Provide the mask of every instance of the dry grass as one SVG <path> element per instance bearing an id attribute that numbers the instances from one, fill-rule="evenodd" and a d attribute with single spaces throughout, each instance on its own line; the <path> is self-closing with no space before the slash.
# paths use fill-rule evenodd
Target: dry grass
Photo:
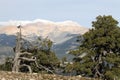
<path id="1" fill-rule="evenodd" d="M 58 75 L 46 74 L 32 73 L 33 74 L 27 73 L 14 73 L 10 72 L 0 71 L 0 80 L 93 80 L 91 79 L 86 79 L 82 77 L 78 76 L 71 76 L 73 77 L 67 76 L 62 76 Z"/>

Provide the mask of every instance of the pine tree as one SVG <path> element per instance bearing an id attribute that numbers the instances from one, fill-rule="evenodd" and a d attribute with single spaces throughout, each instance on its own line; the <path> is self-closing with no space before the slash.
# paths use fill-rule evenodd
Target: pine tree
<path id="1" fill-rule="evenodd" d="M 37 40 L 31 42 L 27 40 L 24 39 L 21 32 L 22 32 L 21 30 L 21 26 L 18 26 L 19 30 L 20 30 L 17 35 L 16 44 L 15 48 L 13 48 L 14 52 L 15 52 L 15 54 L 14 58 L 7 58 L 5 64 L 1 65 L 0 66 L 0 70 L 10 71 L 17 72 L 31 72 L 29 73 L 35 72 L 46 71 L 54 74 L 54 71 L 57 66 L 59 66 L 59 61 L 54 52 L 51 51 L 51 46 L 52 48 L 53 43 L 50 39 L 46 38 L 42 39 L 44 38 L 38 37 Z"/>
<path id="2" fill-rule="evenodd" d="M 47 38 L 43 39 L 40 37 L 36 40 L 37 41 L 32 42 L 31 46 L 32 44 L 32 47 L 29 47 L 27 51 L 33 53 L 34 56 L 36 56 L 36 60 L 37 64 L 37 66 L 36 70 L 34 65 L 36 65 L 36 64 L 32 63 L 34 64 L 31 64 L 34 71 L 35 72 L 40 72 L 42 70 L 46 69 L 48 72 L 48 69 L 50 73 L 51 71 L 50 70 L 54 71 L 56 67 L 57 68 L 59 65 L 59 61 L 54 52 L 51 51 L 52 43 L 53 45 L 52 41 Z M 38 66 L 40 69 L 38 70 Z M 40 66 L 42 67 L 40 68 L 39 66 Z"/>
<path id="3" fill-rule="evenodd" d="M 71 51 L 71 55 L 72 54 L 76 56 L 74 59 L 75 63 L 78 63 L 79 61 L 79 67 L 74 69 L 78 72 L 80 73 L 78 74 L 83 74 L 84 76 L 95 77 L 101 78 L 104 79 L 111 80 L 115 79 L 120 78 L 120 60 L 120 27 L 118 27 L 118 21 L 116 20 L 111 16 L 107 16 L 103 15 L 105 16 L 100 16 L 96 17 L 96 21 L 94 21 L 92 22 L 92 26 L 93 28 L 88 31 L 88 32 L 83 35 L 84 39 L 82 43 L 77 50 Z"/>

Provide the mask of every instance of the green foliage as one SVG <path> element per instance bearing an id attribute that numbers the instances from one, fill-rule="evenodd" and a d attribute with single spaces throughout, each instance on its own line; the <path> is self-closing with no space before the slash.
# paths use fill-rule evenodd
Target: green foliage
<path id="1" fill-rule="evenodd" d="M 65 68 L 65 72 L 71 73 L 74 69 L 73 70 L 74 66 L 75 65 L 67 64 Z"/>
<path id="2" fill-rule="evenodd" d="M 24 44 L 22 48 L 22 52 L 28 52 L 33 54 L 31 55 L 23 54 L 21 57 L 31 58 L 31 56 L 37 57 L 36 58 L 38 65 L 41 65 L 47 68 L 54 70 L 54 67 L 55 69 L 58 65 L 59 67 L 59 61 L 54 52 L 51 51 L 52 44 L 52 40 L 51 42 L 48 38 L 43 39 L 39 38 L 37 40 L 31 43 L 30 42 L 26 42 L 27 44 L 28 45 Z M 37 67 L 34 61 L 33 62 L 25 61 L 21 61 L 21 64 L 26 64 L 31 66 L 34 73 L 35 72 L 39 72 L 44 70 L 45 69 L 39 68 Z M 13 61 L 11 60 L 10 62 L 9 58 L 7 59 L 6 60 L 5 64 L 1 65 L 0 68 L 1 70 L 10 71 L 11 71 L 13 63 L 12 63 Z M 27 68 L 23 67 L 20 69 L 23 73 L 24 72 L 28 71 Z M 26 48 L 23 47 L 26 46 Z"/>
<path id="3" fill-rule="evenodd" d="M 108 71 L 105 73 L 105 77 L 104 78 L 108 80 L 119 80 L 120 79 L 120 75 L 118 74 L 120 74 L 120 70 L 116 68 L 113 68 L 113 70 Z"/>
<path id="4" fill-rule="evenodd" d="M 8 57 L 7 57 L 5 61 L 5 63 L 0 65 L 0 70 L 7 71 L 11 71 L 12 69 L 13 64 L 12 63 L 12 58 Z"/>
<path id="5" fill-rule="evenodd" d="M 66 62 L 67 62 L 67 58 L 65 57 L 64 57 L 61 59 L 62 63 L 63 65 L 65 61 Z"/>
<path id="6" fill-rule="evenodd" d="M 47 65 L 57 66 L 59 62 L 56 56 L 55 57 L 55 53 L 51 52 L 50 53 L 49 55 L 41 51 L 39 51 L 37 55 L 36 55 L 38 63 L 44 65 L 48 66 Z"/>
<path id="7" fill-rule="evenodd" d="M 52 43 L 52 41 L 51 41 L 47 38 L 44 39 L 38 38 L 38 40 L 36 40 L 37 45 L 33 45 L 31 50 L 28 51 L 34 54 L 33 55 L 37 58 L 37 62 L 39 66 L 39 64 L 42 65 L 43 65 L 43 66 L 48 68 L 54 70 L 54 67 L 55 69 L 58 65 L 59 67 L 59 61 L 54 52 L 51 51 Z M 33 67 L 34 72 L 38 72 L 42 70 L 43 69 L 40 69 L 36 68 L 35 64 L 33 63 L 31 63 L 32 69 Z M 35 68 L 37 69 L 34 69 Z"/>
<path id="8" fill-rule="evenodd" d="M 112 80 L 116 75 L 117 77 L 119 76 L 118 73 L 120 73 L 120 71 L 115 71 L 118 70 L 120 66 L 119 64 L 120 62 L 120 27 L 118 27 L 118 21 L 117 21 L 111 16 L 107 16 L 103 15 L 105 16 L 98 16 L 95 21 L 92 22 L 92 26 L 93 28 L 88 31 L 88 32 L 83 35 L 84 39 L 83 43 L 82 44 L 78 49 L 78 50 L 71 51 L 71 54 L 75 55 L 76 58 L 82 58 L 77 61 L 80 64 L 78 68 L 75 68 L 77 72 L 79 68 L 80 73 L 81 72 L 80 74 L 84 74 L 86 76 L 90 76 L 102 78 L 106 78 L 108 80 Z M 88 54 L 86 55 L 85 55 L 81 57 L 81 55 L 85 54 L 86 53 Z"/>

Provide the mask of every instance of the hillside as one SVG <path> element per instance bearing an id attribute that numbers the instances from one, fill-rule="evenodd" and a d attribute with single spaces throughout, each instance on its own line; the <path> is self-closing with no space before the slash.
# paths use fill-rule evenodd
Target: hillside
<path id="1" fill-rule="evenodd" d="M 45 20 L 43 20 L 37 19 L 39 20 L 27 21 L 12 21 L 4 22 L 0 22 L 0 55 L 6 56 L 7 53 L 8 56 L 12 56 L 10 55 L 14 54 L 12 50 L 13 47 L 15 46 L 16 34 L 17 33 L 19 29 L 17 29 L 17 27 L 20 23 L 22 26 L 22 34 L 24 37 L 26 39 L 30 41 L 36 40 L 35 39 L 39 36 L 40 36 L 44 38 L 47 37 L 51 40 L 53 41 L 53 47 L 52 49 L 56 54 L 58 58 L 61 58 L 66 55 L 65 53 L 69 50 L 73 49 L 73 47 L 74 49 L 76 45 L 77 46 L 75 42 L 76 42 L 77 38 L 78 35 L 82 35 L 83 34 L 87 31 L 88 31 L 88 29 L 84 27 L 83 27 L 76 22 L 72 21 L 56 22 L 49 21 Z M 9 49 L 2 49 L 6 47 L 9 47 Z"/>

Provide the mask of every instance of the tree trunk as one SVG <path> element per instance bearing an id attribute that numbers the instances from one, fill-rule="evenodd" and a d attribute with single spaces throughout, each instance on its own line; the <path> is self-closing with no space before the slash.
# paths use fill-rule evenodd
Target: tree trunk
<path id="1" fill-rule="evenodd" d="M 20 34 L 22 34 L 18 32 L 17 34 L 17 38 L 15 50 L 15 53 L 13 65 L 12 72 L 18 72 L 19 71 L 19 67 L 20 63 L 19 60 L 20 54 L 21 42 L 20 44 L 21 39 Z"/>

